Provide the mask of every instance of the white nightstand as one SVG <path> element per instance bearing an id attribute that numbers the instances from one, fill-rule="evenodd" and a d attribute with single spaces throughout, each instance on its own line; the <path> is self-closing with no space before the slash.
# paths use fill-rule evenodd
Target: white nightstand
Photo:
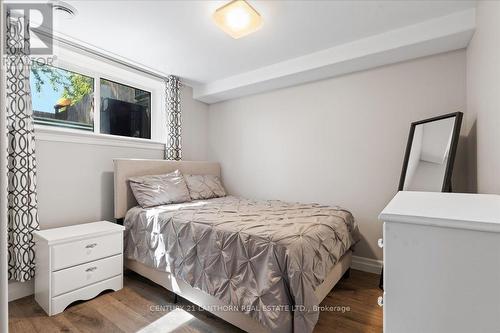
<path id="1" fill-rule="evenodd" d="M 61 312 L 71 303 L 77 300 L 86 300 L 94 297 L 106 289 L 119 290 L 123 285 L 123 226 L 105 221 L 89 223 L 34 232 L 36 257 L 35 294 L 35 299 L 42 308 L 51 316 Z"/>

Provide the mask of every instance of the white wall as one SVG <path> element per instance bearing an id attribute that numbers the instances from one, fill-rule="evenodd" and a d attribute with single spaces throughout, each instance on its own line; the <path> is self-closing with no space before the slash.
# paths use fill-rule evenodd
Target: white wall
<path id="1" fill-rule="evenodd" d="M 181 89 L 182 125 L 182 160 L 207 160 L 208 156 L 207 152 L 208 148 L 208 105 L 202 102 L 193 99 L 193 95 L 192 88 L 188 86 L 183 86 Z"/>
<path id="2" fill-rule="evenodd" d="M 376 217 L 397 191 L 406 142 L 411 122 L 433 116 L 465 109 L 465 51 L 461 50 L 335 78 L 210 105 L 209 110 L 209 159 L 221 162 L 224 183 L 231 193 L 254 198 L 308 201 L 340 205 L 351 210 L 359 223 L 363 239 L 356 250 L 356 255 L 371 258 L 382 258 L 376 243 L 381 236 L 381 223 Z"/>
<path id="3" fill-rule="evenodd" d="M 473 177 L 471 186 L 477 188 L 479 193 L 500 193 L 500 65 L 500 1 L 479 1 L 477 7 L 476 16 L 477 25 L 475 34 L 467 50 L 467 69 L 468 131 L 471 137 L 477 140 L 470 140 L 469 152 L 471 164 L 469 169 Z"/>
<path id="4" fill-rule="evenodd" d="M 72 143 L 42 140 L 36 140 L 38 193 L 40 228 L 44 229 L 68 225 L 104 220 L 114 221 L 113 212 L 113 166 L 112 159 L 117 158 L 163 158 L 163 150 L 154 148 L 131 148 L 107 145 L 79 143 Z"/>
<path id="5" fill-rule="evenodd" d="M 123 143 L 112 140 L 103 143 L 91 144 L 84 140 L 80 142 L 68 142 L 54 141 L 51 136 L 40 135 L 36 142 L 38 185 L 39 215 L 41 229 L 95 221 L 102 219 L 113 221 L 113 165 L 112 160 L 116 158 L 139 158 L 160 159 L 164 158 L 164 147 L 160 145 L 151 145 L 134 142 Z M 182 88 L 182 99 L 183 125 L 182 140 L 184 159 L 189 160 L 202 160 L 206 159 L 208 108 L 206 104 L 193 100 L 191 88 L 186 86 Z M 58 134 L 58 140 L 66 140 Z"/>

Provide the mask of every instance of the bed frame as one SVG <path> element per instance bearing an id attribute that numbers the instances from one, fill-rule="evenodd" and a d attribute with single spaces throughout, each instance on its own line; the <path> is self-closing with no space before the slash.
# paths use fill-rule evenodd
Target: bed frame
<path id="1" fill-rule="evenodd" d="M 221 177 L 220 164 L 212 162 L 176 161 L 127 159 L 114 159 L 114 214 L 117 221 L 122 221 L 127 211 L 137 205 L 136 201 L 128 184 L 128 177 L 157 174 L 167 173 L 178 169 L 185 174 L 211 174 Z M 198 289 L 192 287 L 168 272 L 160 271 L 133 260 L 126 259 L 125 267 L 143 276 L 217 316 L 243 330 L 253 333 L 271 332 L 270 330 L 251 317 L 243 313 L 231 311 L 223 311 L 228 304 Z M 352 252 L 348 251 L 333 268 L 321 285 L 316 289 L 315 293 L 319 300 L 323 300 L 342 277 L 349 274 L 352 257 Z M 290 320 L 288 332 L 292 332 L 292 320 Z"/>

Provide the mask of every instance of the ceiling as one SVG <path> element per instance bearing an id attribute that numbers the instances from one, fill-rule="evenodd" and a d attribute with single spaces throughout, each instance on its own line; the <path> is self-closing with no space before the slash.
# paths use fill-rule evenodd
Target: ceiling
<path id="1" fill-rule="evenodd" d="M 78 15 L 72 19 L 57 19 L 54 29 L 58 32 L 161 72 L 178 75 L 194 86 L 205 85 L 313 53 L 393 30 L 475 7 L 475 1 L 264 1 L 248 0 L 261 14 L 264 22 L 262 28 L 255 33 L 235 41 L 215 26 L 211 19 L 213 11 L 229 1 L 117 1 L 80 1 L 66 0 L 78 10 Z"/>

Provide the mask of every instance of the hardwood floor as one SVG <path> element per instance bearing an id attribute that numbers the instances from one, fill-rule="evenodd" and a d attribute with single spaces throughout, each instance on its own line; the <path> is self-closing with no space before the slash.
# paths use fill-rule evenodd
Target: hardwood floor
<path id="1" fill-rule="evenodd" d="M 99 332 L 111 333 L 134 332 L 148 333 L 159 332 L 163 333 L 170 332 L 208 332 L 242 332 L 242 331 L 205 311 L 184 311 L 195 306 L 180 298 L 178 304 L 173 304 L 173 294 L 161 287 L 134 273 L 130 273 L 125 276 L 123 289 L 117 292 L 109 292 L 89 301 L 76 303 L 58 315 L 49 318 L 34 300 L 33 295 L 9 303 L 9 333 L 54 332 L 80 332 L 84 333 Z M 382 332 L 382 310 L 377 304 L 377 298 L 382 294 L 378 287 L 379 275 L 352 270 L 350 278 L 341 280 L 320 305 L 332 310 L 334 306 L 337 311 L 322 312 L 314 333 L 339 332 L 343 333 L 366 332 Z"/>

